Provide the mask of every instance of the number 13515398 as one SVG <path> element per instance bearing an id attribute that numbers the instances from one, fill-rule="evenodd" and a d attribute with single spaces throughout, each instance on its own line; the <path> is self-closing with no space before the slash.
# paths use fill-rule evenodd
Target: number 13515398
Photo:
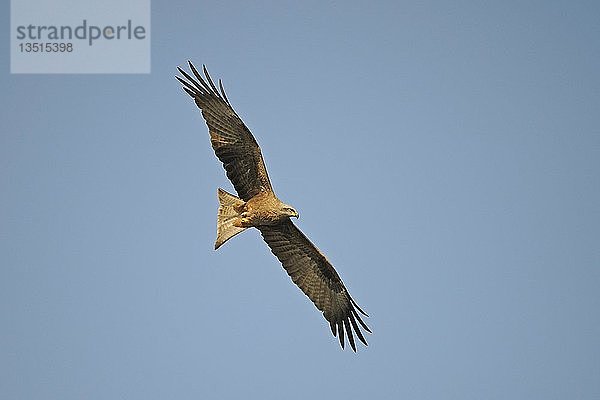
<path id="1" fill-rule="evenodd" d="M 21 53 L 56 53 L 71 52 L 74 50 L 73 43 L 41 42 L 27 42 L 23 43 L 19 43 L 18 47 Z"/>

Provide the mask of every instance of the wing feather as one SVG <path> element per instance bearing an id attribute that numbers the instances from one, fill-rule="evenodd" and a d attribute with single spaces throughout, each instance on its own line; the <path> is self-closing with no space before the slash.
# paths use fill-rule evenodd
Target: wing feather
<path id="1" fill-rule="evenodd" d="M 338 337 L 341 347 L 344 348 L 346 336 L 353 350 L 356 351 L 354 332 L 361 342 L 368 345 L 360 328 L 370 333 L 372 332 L 360 317 L 358 312 L 368 316 L 352 299 L 337 272 L 328 260 L 289 219 L 278 225 L 257 227 L 273 253 L 280 261 L 293 282 L 307 295 L 328 321 L 333 335 Z"/>
<path id="2" fill-rule="evenodd" d="M 177 68 L 183 77 L 175 76 L 183 86 L 184 91 L 192 97 L 200 110 L 208 126 L 212 146 L 217 156 L 223 164 L 227 175 L 233 184 L 240 198 L 246 201 L 262 191 L 272 191 L 272 187 L 269 179 L 260 148 L 252 134 L 231 106 L 220 80 L 218 90 L 206 69 L 203 65 L 204 78 L 198 71 L 191 62 L 188 62 L 193 77 L 182 69 Z"/>

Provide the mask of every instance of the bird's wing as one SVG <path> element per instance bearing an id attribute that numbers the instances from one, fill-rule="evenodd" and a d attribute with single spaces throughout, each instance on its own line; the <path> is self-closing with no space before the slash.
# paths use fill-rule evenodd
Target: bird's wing
<path id="1" fill-rule="evenodd" d="M 202 113 L 208 127 L 212 146 L 217 156 L 223 164 L 228 177 L 233 184 L 240 198 L 246 201 L 262 191 L 272 191 L 271 185 L 262 156 L 260 148 L 252 134 L 232 107 L 226 95 L 222 84 L 219 79 L 219 91 L 215 86 L 205 67 L 203 65 L 204 79 L 199 73 L 192 63 L 188 62 L 193 77 L 178 67 L 179 71 L 184 78 L 176 76 L 183 86 L 184 90 L 191 96 Z"/>
<path id="2" fill-rule="evenodd" d="M 361 318 L 358 312 L 368 316 L 356 303 L 349 294 L 337 272 L 327 259 L 293 223 L 290 219 L 278 225 L 258 227 L 264 239 L 295 284 L 308 296 L 330 324 L 333 335 L 338 337 L 340 344 L 344 349 L 344 332 L 353 350 L 356 351 L 353 331 L 366 346 L 367 344 L 360 327 L 370 333 L 371 331 Z"/>

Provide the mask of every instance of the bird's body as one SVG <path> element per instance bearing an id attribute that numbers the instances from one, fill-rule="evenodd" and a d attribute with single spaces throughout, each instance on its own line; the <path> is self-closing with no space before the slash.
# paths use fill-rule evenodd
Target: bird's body
<path id="1" fill-rule="evenodd" d="M 218 158 L 222 161 L 228 177 L 236 189 L 238 197 L 222 189 L 218 190 L 219 207 L 217 218 L 217 237 L 215 249 L 234 236 L 251 227 L 258 229 L 273 253 L 277 257 L 292 280 L 311 300 L 329 322 L 333 335 L 337 336 L 343 349 L 345 334 L 353 350 L 356 351 L 353 331 L 366 346 L 366 341 L 360 327 L 370 334 L 370 330 L 360 317 L 359 312 L 367 316 L 350 296 L 340 277 L 328 260 L 292 222 L 289 217 L 298 217 L 297 210 L 282 202 L 275 194 L 271 185 L 260 149 L 254 137 L 231 106 L 220 81 L 218 90 L 204 67 L 205 80 L 191 63 L 188 64 L 195 78 L 178 67 L 178 71 L 186 78 L 177 77 L 184 89 L 194 100 L 207 123 L 212 146 Z"/>
<path id="2" fill-rule="evenodd" d="M 286 218 L 293 217 L 298 217 L 297 213 L 292 207 L 287 205 L 277 198 L 273 192 L 261 192 L 251 198 L 240 207 L 240 218 L 239 227 L 257 227 L 265 225 L 275 225 L 283 222 Z"/>
<path id="3" fill-rule="evenodd" d="M 298 217 L 298 213 L 290 206 L 280 201 L 272 191 L 262 191 L 252 197 L 246 202 L 220 188 L 218 191 L 219 203 L 219 207 L 217 221 L 217 239 L 215 243 L 215 250 L 232 237 L 246 229 L 253 227 L 258 228 L 280 224 L 291 217 Z"/>

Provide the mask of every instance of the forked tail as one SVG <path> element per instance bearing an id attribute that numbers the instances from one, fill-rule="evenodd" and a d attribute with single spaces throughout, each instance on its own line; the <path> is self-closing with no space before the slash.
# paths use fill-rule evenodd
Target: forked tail
<path id="1" fill-rule="evenodd" d="M 244 201 L 220 188 L 218 190 L 219 206 L 217 218 L 217 238 L 215 244 L 215 250 L 228 240 L 237 234 L 247 229 L 234 226 L 234 222 L 240 219 L 239 212 L 235 209 L 243 205 Z"/>

